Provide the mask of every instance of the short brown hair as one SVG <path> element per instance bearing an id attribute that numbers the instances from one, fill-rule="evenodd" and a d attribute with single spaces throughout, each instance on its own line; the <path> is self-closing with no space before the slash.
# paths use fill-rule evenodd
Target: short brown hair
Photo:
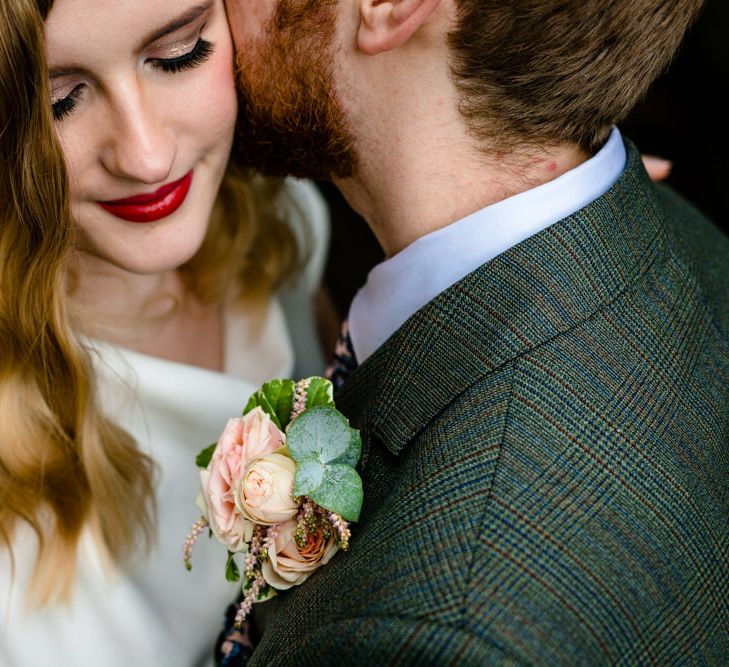
<path id="1" fill-rule="evenodd" d="M 458 11 L 457 28 L 450 34 L 449 43 L 454 57 L 452 68 L 456 83 L 463 96 L 461 109 L 472 131 L 492 146 L 509 147 L 517 143 L 542 144 L 571 142 L 592 153 L 605 141 L 612 125 L 622 120 L 668 63 L 676 51 L 687 28 L 699 13 L 704 0 L 456 0 Z"/>

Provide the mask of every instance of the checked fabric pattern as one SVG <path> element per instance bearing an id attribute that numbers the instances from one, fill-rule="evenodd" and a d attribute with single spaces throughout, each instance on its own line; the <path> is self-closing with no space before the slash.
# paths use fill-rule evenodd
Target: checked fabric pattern
<path id="1" fill-rule="evenodd" d="M 364 504 L 347 552 L 338 554 L 304 584 L 283 595 L 250 660 L 251 667 L 387 666 L 576 665 L 727 664 L 729 650 L 729 550 L 727 536 L 729 457 L 729 240 L 676 194 L 649 181 L 636 148 L 627 141 L 628 160 L 624 173 L 608 192 L 577 212 L 506 251 L 437 296 L 414 315 L 352 373 L 337 392 L 336 405 L 361 432 Z"/>

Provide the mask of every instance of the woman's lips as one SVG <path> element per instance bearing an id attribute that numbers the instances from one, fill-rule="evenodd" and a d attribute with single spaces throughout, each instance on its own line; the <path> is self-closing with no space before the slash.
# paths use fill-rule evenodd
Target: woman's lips
<path id="1" fill-rule="evenodd" d="M 193 174 L 192 170 L 179 180 L 162 186 L 152 193 L 148 193 L 118 200 L 97 202 L 101 207 L 115 216 L 128 221 L 141 223 L 159 220 L 171 214 L 181 206 L 188 194 Z"/>

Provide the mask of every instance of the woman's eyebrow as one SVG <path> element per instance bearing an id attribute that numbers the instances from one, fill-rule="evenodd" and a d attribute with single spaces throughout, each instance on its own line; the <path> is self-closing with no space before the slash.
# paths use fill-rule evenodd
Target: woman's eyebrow
<path id="1" fill-rule="evenodd" d="M 85 71 L 83 68 L 71 67 L 69 68 L 60 68 L 53 69 L 49 71 L 49 80 L 66 76 L 74 75 Z"/>
<path id="2" fill-rule="evenodd" d="M 213 5 L 213 0 L 207 0 L 207 1 L 191 8 L 180 16 L 163 27 L 150 34 L 142 43 L 140 50 L 143 50 L 162 37 L 190 24 L 196 19 L 210 10 Z"/>

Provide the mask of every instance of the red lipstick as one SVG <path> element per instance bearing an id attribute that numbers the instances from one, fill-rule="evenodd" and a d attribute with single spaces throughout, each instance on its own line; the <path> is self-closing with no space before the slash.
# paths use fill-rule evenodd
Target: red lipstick
<path id="1" fill-rule="evenodd" d="M 152 193 L 147 193 L 123 199 L 97 202 L 102 208 L 119 218 L 129 221 L 143 223 L 159 220 L 171 214 L 181 206 L 187 195 L 192 181 L 193 171 L 191 170 L 182 179 L 162 186 Z"/>

